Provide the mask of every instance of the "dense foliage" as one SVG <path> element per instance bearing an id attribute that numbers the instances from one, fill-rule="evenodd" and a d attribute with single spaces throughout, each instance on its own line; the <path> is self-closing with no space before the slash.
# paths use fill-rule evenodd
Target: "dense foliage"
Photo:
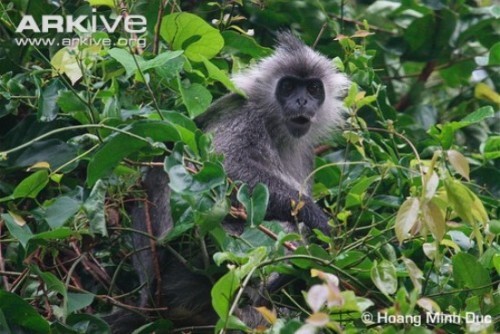
<path id="1" fill-rule="evenodd" d="M 194 268 L 218 280 L 212 291 L 212 303 L 220 319 L 215 332 L 231 329 L 267 333 L 395 332 L 490 333 L 499 330 L 500 304 L 499 200 L 500 194 L 500 54 L 499 29 L 500 7 L 486 1 L 342 1 L 270 0 L 198 1 L 94 0 L 84 1 L 14 0 L 0 3 L 0 333 L 106 333 L 110 330 L 101 317 L 116 306 L 154 315 L 146 309 L 133 309 L 139 283 L 130 262 L 132 230 L 127 212 L 131 205 L 145 198 L 139 185 L 142 168 L 162 165 L 170 177 L 175 228 L 157 244 L 207 254 L 204 268 Z M 313 189 L 315 198 L 331 217 L 332 236 L 315 231 L 306 243 L 307 234 L 285 234 L 275 222 L 263 221 L 269 191 L 264 185 L 250 192 L 247 186 L 226 179 L 221 156 L 214 153 L 210 136 L 198 130 L 192 119 L 203 113 L 215 98 L 235 89 L 228 75 L 271 53 L 274 31 L 287 27 L 327 56 L 354 81 L 344 102 L 349 111 L 345 127 L 318 149 Z M 271 298 L 274 309 L 259 308 L 270 324 L 267 328 L 247 328 L 234 314 L 235 306 L 245 302 L 243 288 L 274 272 L 289 274 L 297 279 Z M 40 27 L 43 15 L 100 15 L 95 32 L 37 31 L 25 20 L 29 14 Z M 106 32 L 103 25 L 131 15 L 144 15 L 148 24 L 144 33 L 123 30 L 124 19 L 115 32 Z M 226 236 L 219 223 L 231 211 L 247 219 L 245 232 L 239 238 Z M 136 332 L 169 331 L 169 320 L 159 320 Z M 434 312 L 458 317 L 453 321 L 425 318 Z M 229 195 L 236 193 L 242 207 L 231 209 Z M 38 45 L 19 42 L 44 38 Z M 22 21 L 33 29 L 16 30 Z"/>

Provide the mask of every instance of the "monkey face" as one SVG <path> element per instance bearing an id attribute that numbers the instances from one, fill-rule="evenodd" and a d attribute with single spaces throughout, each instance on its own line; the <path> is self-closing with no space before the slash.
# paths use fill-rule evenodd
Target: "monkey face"
<path id="1" fill-rule="evenodd" d="M 304 78 L 287 76 L 280 79 L 277 85 L 275 94 L 282 111 L 286 126 L 291 135 L 295 137 L 301 137 L 309 131 L 311 125 L 311 121 L 325 100 L 325 93 L 323 84 L 321 80 L 316 78 Z"/>

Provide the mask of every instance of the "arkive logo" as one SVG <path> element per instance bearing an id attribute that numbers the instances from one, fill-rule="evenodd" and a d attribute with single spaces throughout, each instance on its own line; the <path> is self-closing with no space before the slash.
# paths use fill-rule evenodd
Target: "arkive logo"
<path id="1" fill-rule="evenodd" d="M 98 26 L 102 24 L 107 32 L 112 33 L 116 31 L 121 22 L 123 25 L 123 29 L 128 33 L 144 33 L 146 30 L 146 18 L 142 15 L 126 15 L 128 16 L 117 15 L 116 18 L 108 18 L 103 15 L 96 15 L 96 11 L 93 7 L 91 15 L 81 15 L 77 16 L 69 15 L 42 15 L 40 27 L 37 23 L 32 15 L 24 15 L 16 29 L 17 33 L 29 31 L 36 33 L 56 32 L 61 33 L 65 32 L 70 33 L 74 31 L 87 32 L 95 32 L 99 31 Z"/>

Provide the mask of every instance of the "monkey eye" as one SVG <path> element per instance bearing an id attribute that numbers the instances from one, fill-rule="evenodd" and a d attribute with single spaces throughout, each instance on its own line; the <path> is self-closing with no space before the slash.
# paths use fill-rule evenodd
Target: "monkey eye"
<path id="1" fill-rule="evenodd" d="M 280 84 L 280 90 L 281 94 L 285 96 L 289 96 L 293 91 L 295 89 L 295 85 L 293 81 L 289 80 L 282 80 Z"/>
<path id="2" fill-rule="evenodd" d="M 319 82 L 315 81 L 313 81 L 307 85 L 307 89 L 309 93 L 313 96 L 318 96 L 321 94 L 322 88 Z"/>

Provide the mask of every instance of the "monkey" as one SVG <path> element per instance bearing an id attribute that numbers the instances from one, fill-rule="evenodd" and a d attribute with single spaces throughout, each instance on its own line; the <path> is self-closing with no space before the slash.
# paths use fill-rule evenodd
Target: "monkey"
<path id="1" fill-rule="evenodd" d="M 314 147 L 342 124 L 344 111 L 341 99 L 350 84 L 349 79 L 334 67 L 331 60 L 307 46 L 290 32 L 285 31 L 278 34 L 277 47 L 273 54 L 232 77 L 234 84 L 245 94 L 230 93 L 216 100 L 205 113 L 194 120 L 202 130 L 213 134 L 213 143 L 216 151 L 224 156 L 224 167 L 229 178 L 244 182 L 251 188 L 261 182 L 269 188 L 269 201 L 265 220 L 276 220 L 293 226 L 302 221 L 309 229 L 318 229 L 324 233 L 331 233 L 327 215 L 311 198 L 311 183 L 308 177 L 313 170 Z M 210 291 L 212 284 L 207 277 L 192 272 L 165 250 L 158 249 L 156 262 L 161 269 L 161 298 L 168 309 L 163 315 L 177 326 L 214 325 L 218 318 L 211 305 Z M 131 215 L 134 230 L 147 231 L 146 220 L 152 222 L 153 236 L 160 237 L 169 231 L 173 225 L 169 203 L 170 193 L 167 174 L 161 169 L 150 169 L 145 176 L 143 183 L 149 205 L 137 204 Z M 142 290 L 140 305 L 144 307 L 149 305 L 157 287 L 154 259 L 150 248 L 150 239 L 139 233 L 133 237 L 134 249 L 139 250 L 132 260 L 142 284 L 148 286 Z M 132 322 L 138 317 L 122 316 L 114 319 L 112 327 L 114 333 L 130 331 Z M 236 314 L 248 325 L 253 326 L 265 323 L 248 308 Z M 239 224 L 239 231 L 244 226 L 244 222 L 227 219 L 231 222 L 223 226 L 227 230 L 236 230 L 230 225 Z M 294 203 L 304 204 L 294 213 Z"/>

